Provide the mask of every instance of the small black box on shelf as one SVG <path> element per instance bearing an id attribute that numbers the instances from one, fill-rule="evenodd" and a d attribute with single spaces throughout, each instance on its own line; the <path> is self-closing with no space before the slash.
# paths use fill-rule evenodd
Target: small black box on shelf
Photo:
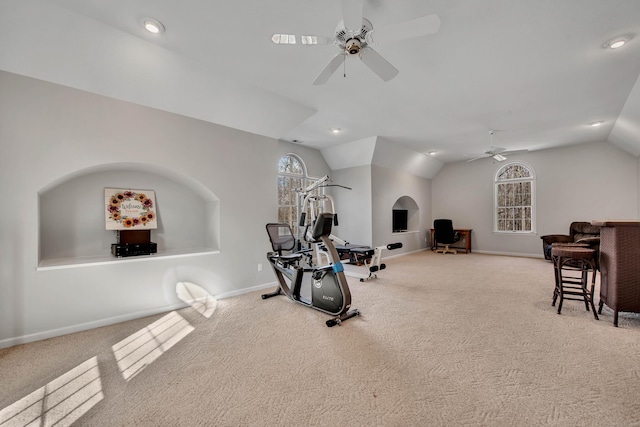
<path id="1" fill-rule="evenodd" d="M 111 244 L 111 252 L 113 256 L 120 257 L 124 257 L 144 255 L 148 255 L 152 254 L 157 253 L 157 244 L 152 242 L 144 244 Z"/>
<path id="2" fill-rule="evenodd" d="M 124 257 L 144 255 L 149 255 L 157 252 L 157 244 L 150 241 L 150 230 L 119 230 L 117 233 L 117 243 L 111 245 L 111 252 L 113 256 L 120 257 Z"/>

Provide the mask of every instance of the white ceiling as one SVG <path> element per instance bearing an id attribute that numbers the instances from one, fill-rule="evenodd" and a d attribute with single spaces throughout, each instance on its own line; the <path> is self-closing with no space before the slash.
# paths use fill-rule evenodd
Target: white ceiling
<path id="1" fill-rule="evenodd" d="M 393 79 L 385 83 L 356 58 L 347 58 L 344 78 L 342 66 L 324 85 L 314 86 L 311 81 L 338 51 L 336 46 L 275 45 L 270 41 L 272 33 L 311 34 L 331 37 L 341 17 L 340 0 L 108 0 L 3 0 L 0 4 L 0 69 L 225 125 L 321 149 L 374 137 L 424 153 L 436 151 L 433 157 L 443 162 L 465 160 L 490 148 L 489 129 L 495 130 L 493 145 L 513 150 L 534 150 L 573 144 L 608 140 L 635 155 L 640 155 L 640 0 L 365 0 L 364 13 L 376 29 L 426 15 L 437 14 L 442 22 L 438 34 L 375 45 L 375 49 L 401 72 Z M 157 36 L 145 32 L 140 23 L 147 16 L 162 21 L 167 31 Z M 632 35 L 631 41 L 619 50 L 603 49 L 603 42 L 622 34 Z M 587 125 L 595 121 L 605 121 L 598 129 Z M 342 128 L 341 134 L 333 135 L 330 128 Z"/>

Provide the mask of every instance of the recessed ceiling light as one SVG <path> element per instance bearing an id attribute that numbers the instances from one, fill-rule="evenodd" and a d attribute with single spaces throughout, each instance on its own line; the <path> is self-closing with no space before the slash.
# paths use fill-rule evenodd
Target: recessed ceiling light
<path id="1" fill-rule="evenodd" d="M 148 18 L 144 20 L 144 28 L 148 31 L 154 34 L 156 34 L 164 32 L 165 28 L 163 24 L 155 19 Z"/>
<path id="2" fill-rule="evenodd" d="M 598 127 L 604 124 L 604 122 L 602 121 L 596 121 L 588 124 L 593 127 Z"/>
<path id="3" fill-rule="evenodd" d="M 629 35 L 622 35 L 613 38 L 603 44 L 603 48 L 617 49 L 625 45 L 631 38 Z"/>
<path id="4" fill-rule="evenodd" d="M 427 154 L 432 156 L 433 155 L 434 155 L 438 152 L 434 150 L 430 150 L 432 151 L 428 151 Z"/>
<path id="5" fill-rule="evenodd" d="M 331 131 L 332 133 L 336 133 L 336 134 L 341 132 L 341 129 L 339 128 L 332 128 Z"/>

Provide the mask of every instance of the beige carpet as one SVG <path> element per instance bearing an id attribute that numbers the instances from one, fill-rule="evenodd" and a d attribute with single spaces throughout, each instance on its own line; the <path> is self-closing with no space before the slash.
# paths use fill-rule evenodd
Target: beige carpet
<path id="1" fill-rule="evenodd" d="M 553 266 L 545 260 L 475 254 L 441 255 L 423 252 L 387 260 L 388 267 L 377 280 L 362 283 L 349 278 L 354 304 L 363 314 L 338 327 L 326 328 L 327 316 L 281 297 L 261 300 L 261 291 L 219 301 L 216 311 L 207 319 L 192 308 L 12 348 L 0 352 L 0 426 L 25 425 L 30 416 L 38 425 L 67 424 L 94 426 L 330 426 L 341 425 L 364 426 L 640 426 L 640 317 L 629 314 L 621 315 L 619 329 L 612 325 L 612 312 L 606 308 L 598 322 L 581 302 L 567 301 L 561 315 L 550 305 L 553 286 Z M 136 357 L 128 348 L 138 340 L 145 343 Z"/>

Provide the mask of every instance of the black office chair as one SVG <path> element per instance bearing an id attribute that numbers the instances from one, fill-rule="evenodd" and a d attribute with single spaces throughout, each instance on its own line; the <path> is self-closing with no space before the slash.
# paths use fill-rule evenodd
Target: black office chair
<path id="1" fill-rule="evenodd" d="M 434 222 L 434 237 L 437 244 L 445 244 L 445 249 L 436 250 L 436 253 L 441 253 L 445 254 L 448 253 L 457 254 L 457 251 L 454 249 L 450 249 L 449 245 L 459 241 L 460 239 L 460 234 L 453 229 L 452 220 L 448 219 L 435 219 Z"/>

